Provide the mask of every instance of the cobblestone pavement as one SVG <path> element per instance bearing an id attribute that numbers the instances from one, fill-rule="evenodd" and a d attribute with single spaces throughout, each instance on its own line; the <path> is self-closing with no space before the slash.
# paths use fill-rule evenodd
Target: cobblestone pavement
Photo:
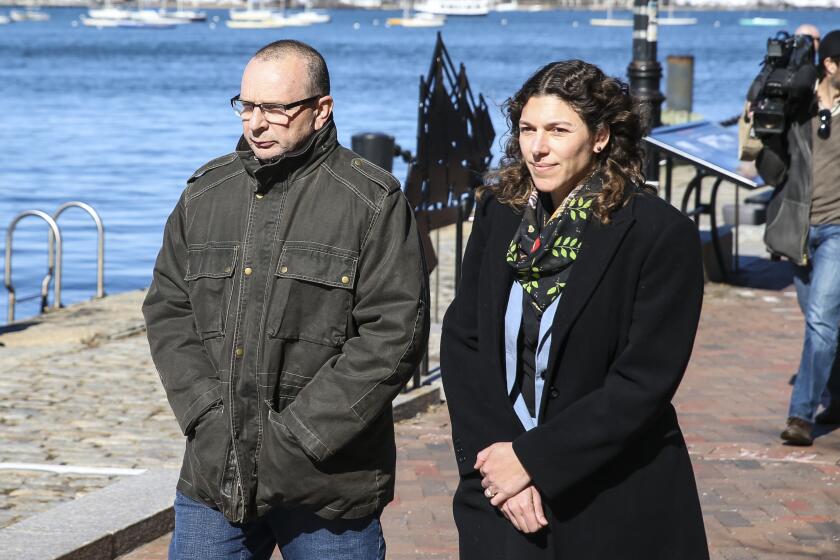
<path id="1" fill-rule="evenodd" d="M 772 291 L 709 285 L 692 362 L 675 400 L 695 468 L 708 536 L 714 560 L 790 559 L 840 559 L 840 432 L 824 430 L 812 448 L 797 448 L 781 445 L 778 435 L 783 425 L 790 391 L 789 380 L 798 365 L 803 323 L 792 290 Z M 450 497 L 456 487 L 456 474 L 445 406 L 397 426 L 398 449 L 397 498 L 385 511 L 383 521 L 390 559 L 457 559 L 457 537 L 451 516 Z M 131 554 L 126 560 L 150 560 L 164 558 L 168 535 Z"/>
<path id="2" fill-rule="evenodd" d="M 133 334 L 142 323 L 139 309 L 143 293 L 134 292 L 110 297 L 39 318 L 43 323 L 31 328 L 0 335 L 0 432 L 0 463 L 27 463 L 45 465 L 141 469 L 179 466 L 183 446 L 179 429 L 172 415 L 150 357 L 145 337 L 140 333 Z M 6 526 L 61 502 L 69 500 L 110 484 L 117 477 L 91 474 L 65 474 L 0 468 L 0 527 Z"/>

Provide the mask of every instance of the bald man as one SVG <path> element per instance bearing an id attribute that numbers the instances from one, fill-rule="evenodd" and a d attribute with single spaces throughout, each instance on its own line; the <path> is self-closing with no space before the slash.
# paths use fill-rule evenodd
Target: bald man
<path id="1" fill-rule="evenodd" d="M 815 52 L 818 52 L 819 46 L 820 36 L 820 32 L 818 28 L 814 25 L 805 23 L 807 24 L 802 24 L 795 30 L 794 35 L 804 35 L 809 36 L 813 39 L 814 47 Z"/>
<path id="2" fill-rule="evenodd" d="M 168 222 L 143 310 L 152 355 L 176 418 L 187 440 L 175 502 L 175 524 L 170 559 L 268 559 L 278 545 L 285 560 L 384 559 L 386 550 L 378 517 L 394 493 L 395 451 L 391 402 L 420 363 L 428 335 L 428 298 L 425 270 L 413 214 L 394 176 L 338 145 L 328 70 L 323 57 L 309 45 L 285 39 L 263 47 L 248 62 L 232 106 L 243 127 L 237 150 L 203 165 L 190 178 Z"/>

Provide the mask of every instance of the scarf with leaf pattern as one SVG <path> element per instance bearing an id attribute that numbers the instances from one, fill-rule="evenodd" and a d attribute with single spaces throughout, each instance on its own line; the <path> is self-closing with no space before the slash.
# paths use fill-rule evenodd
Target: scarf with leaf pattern
<path id="1" fill-rule="evenodd" d="M 522 221 L 509 247 L 506 259 L 509 265 L 516 271 L 517 278 L 540 316 L 562 294 L 574 264 L 582 249 L 583 236 L 591 215 L 595 196 L 600 192 L 602 183 L 600 175 L 594 175 L 572 191 L 551 216 L 544 209 L 539 200 L 539 193 L 534 187 L 524 211 Z"/>

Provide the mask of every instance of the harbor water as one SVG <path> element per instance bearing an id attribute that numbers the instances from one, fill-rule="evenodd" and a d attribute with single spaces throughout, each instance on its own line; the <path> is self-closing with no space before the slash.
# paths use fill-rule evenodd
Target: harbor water
<path id="1" fill-rule="evenodd" d="M 211 22 L 168 29 L 97 29 L 76 25 L 82 9 L 50 9 L 50 22 L 0 25 L 0 230 L 19 212 L 37 208 L 51 214 L 63 201 L 86 201 L 100 212 L 106 228 L 106 292 L 113 293 L 147 286 L 165 221 L 191 172 L 208 160 L 232 150 L 242 129 L 227 100 L 238 92 L 241 71 L 251 54 L 264 44 L 284 37 L 311 43 L 323 53 L 330 68 L 340 141 L 349 147 L 352 134 L 377 130 L 392 134 L 403 148 L 414 151 L 419 76 L 428 72 L 436 30 L 385 27 L 385 20 L 398 12 L 346 10 L 332 12 L 331 24 L 260 30 L 238 30 L 225 28 L 226 11 L 210 11 Z M 581 58 L 596 63 L 610 74 L 624 78 L 631 55 L 632 28 L 591 27 L 588 20 L 604 13 L 547 10 L 539 13 L 495 13 L 479 18 L 451 18 L 441 30 L 454 63 L 464 62 L 474 93 L 482 93 L 490 106 L 497 132 L 496 155 L 506 126 L 498 107 L 532 72 L 551 60 Z M 792 12 L 699 12 L 697 26 L 659 28 L 659 57 L 685 53 L 696 57 L 694 111 L 713 121 L 731 117 L 740 110 L 746 89 L 759 68 L 768 37 L 779 28 L 739 26 L 739 18 L 763 15 L 786 19 L 788 32 L 804 21 L 818 24 L 823 33 L 840 26 L 840 11 L 800 11 Z M 64 304 L 87 299 L 95 293 L 96 237 L 90 217 L 78 210 L 69 210 L 60 218 L 64 240 Z M 20 224 L 14 237 L 13 279 L 19 299 L 37 293 L 46 268 L 46 225 L 29 217 Z M 37 314 L 37 300 L 19 303 L 17 319 Z M 0 288 L 0 325 L 6 320 L 6 291 Z M 395 175 L 404 180 L 405 166 L 395 161 Z"/>

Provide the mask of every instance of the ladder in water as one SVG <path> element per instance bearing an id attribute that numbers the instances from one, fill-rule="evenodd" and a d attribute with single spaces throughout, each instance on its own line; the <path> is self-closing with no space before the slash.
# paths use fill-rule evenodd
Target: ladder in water
<path id="1" fill-rule="evenodd" d="M 5 246 L 5 267 L 4 284 L 8 292 L 7 322 L 14 322 L 16 303 L 33 299 L 40 298 L 40 313 L 46 311 L 48 307 L 49 285 L 54 281 L 53 309 L 61 309 L 62 267 L 62 237 L 58 219 L 67 209 L 75 207 L 84 210 L 93 220 L 97 230 L 97 286 L 95 298 L 105 297 L 104 288 L 104 226 L 99 215 L 93 207 L 81 201 L 71 201 L 63 204 L 51 215 L 41 210 L 26 210 L 14 217 L 7 228 Z M 37 217 L 49 226 L 48 241 L 48 270 L 41 283 L 40 294 L 22 298 L 18 298 L 12 282 L 12 260 L 14 231 L 20 221 L 28 217 Z"/>

